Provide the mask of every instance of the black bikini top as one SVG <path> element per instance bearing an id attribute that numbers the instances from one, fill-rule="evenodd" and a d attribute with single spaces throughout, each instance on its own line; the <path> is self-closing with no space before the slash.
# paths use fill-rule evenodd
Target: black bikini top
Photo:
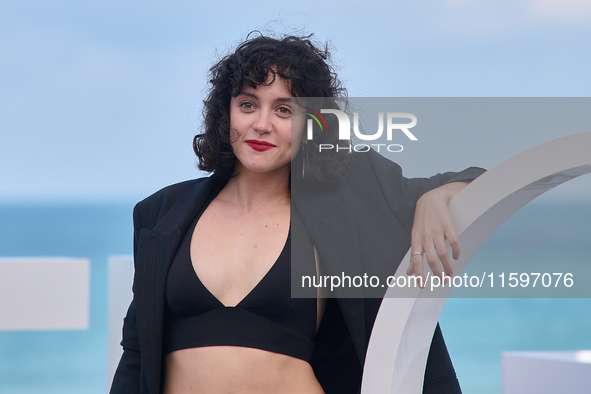
<path id="1" fill-rule="evenodd" d="M 314 348 L 317 314 L 317 299 L 292 298 L 290 293 L 291 229 L 282 252 L 272 267 L 256 286 L 234 307 L 226 307 L 204 286 L 196 274 L 190 258 L 190 241 L 201 212 L 194 221 L 184 237 L 170 267 L 166 287 L 166 312 L 163 350 L 165 354 L 182 349 L 209 346 L 240 346 L 261 349 L 310 361 Z"/>

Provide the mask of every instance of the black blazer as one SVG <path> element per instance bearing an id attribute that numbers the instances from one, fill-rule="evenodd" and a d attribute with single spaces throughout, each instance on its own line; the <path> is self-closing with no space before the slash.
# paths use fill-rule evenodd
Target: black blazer
<path id="1" fill-rule="evenodd" d="M 307 236 L 294 238 L 303 240 L 302 248 L 311 249 L 307 234 L 317 249 L 323 264 L 341 264 L 359 271 L 359 261 L 367 256 L 379 259 L 388 256 L 392 262 L 389 272 L 394 273 L 399 263 L 410 246 L 410 237 L 416 201 L 425 192 L 448 182 L 472 180 L 485 170 L 471 168 L 458 173 L 439 174 L 431 178 L 409 179 L 403 178 L 400 166 L 371 151 L 355 154 L 352 169 L 340 186 L 322 191 L 292 191 L 292 206 L 298 215 L 292 215 L 292 243 L 295 233 L 304 231 Z M 134 209 L 134 258 L 135 272 L 133 288 L 134 297 L 124 321 L 122 345 L 124 352 L 114 378 L 110 394 L 158 394 L 162 384 L 162 346 L 165 286 L 169 266 L 186 231 L 212 191 L 222 189 L 227 181 L 214 175 L 210 177 L 187 181 L 164 188 L 136 205 Z M 359 393 L 362 368 L 371 331 L 381 300 L 374 298 L 340 298 L 329 300 L 322 323 L 316 337 L 316 349 L 311 363 L 319 381 L 327 393 Z M 424 387 L 424 393 L 448 393 L 461 392 L 438 326 L 435 333 L 426 368 Z M 377 214 L 381 220 L 372 220 L 379 226 L 366 226 L 364 220 Z M 334 228 L 348 229 L 336 238 Z M 370 248 L 365 245 L 381 245 Z"/>

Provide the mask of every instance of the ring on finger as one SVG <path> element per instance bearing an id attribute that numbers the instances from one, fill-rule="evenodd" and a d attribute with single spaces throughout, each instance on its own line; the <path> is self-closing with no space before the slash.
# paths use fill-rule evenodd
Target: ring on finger
<path id="1" fill-rule="evenodd" d="M 411 257 L 410 255 L 411 258 L 416 255 L 421 255 L 421 256 L 425 253 L 419 252 L 415 252 L 411 253 Z"/>

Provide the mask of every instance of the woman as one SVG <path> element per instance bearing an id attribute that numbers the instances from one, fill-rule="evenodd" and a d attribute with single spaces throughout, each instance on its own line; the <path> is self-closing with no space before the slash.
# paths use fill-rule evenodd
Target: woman
<path id="1" fill-rule="evenodd" d="M 328 52 L 319 50 L 307 38 L 289 37 L 279 40 L 259 36 L 245 42 L 211 69 L 211 89 L 204 108 L 205 131 L 195 138 L 194 146 L 201 168 L 215 175 L 170 186 L 141 201 L 134 209 L 134 298 L 124 322 L 122 346 L 124 350 L 110 393 L 358 393 L 364 356 L 379 300 L 303 298 L 291 298 L 289 289 L 291 248 L 298 253 L 303 250 L 302 269 L 313 271 L 337 256 L 331 247 L 341 242 L 315 227 L 305 208 L 309 204 L 327 203 L 324 192 L 307 191 L 292 212 L 290 172 L 294 155 L 294 183 L 331 184 L 329 194 L 352 200 L 360 196 L 351 185 L 357 177 L 382 182 L 386 178 L 389 197 L 397 202 L 392 223 L 400 223 L 395 248 L 408 250 L 410 228 L 416 203 L 412 243 L 415 252 L 424 253 L 435 274 L 442 272 L 438 255 L 447 274 L 452 274 L 444 240 L 451 243 L 456 258 L 459 251 L 447 209 L 447 201 L 465 185 L 463 181 L 473 179 L 479 172 L 440 175 L 424 180 L 405 180 L 396 165 L 373 153 L 335 156 L 310 155 L 303 137 L 291 133 L 302 133 L 304 122 L 294 97 L 340 97 L 344 92 L 326 60 Z M 426 392 L 460 392 L 440 331 L 436 331 L 424 380 Z M 414 255 L 409 272 L 422 275 L 422 256 Z M 303 242 L 291 243 L 291 233 L 306 234 Z"/>

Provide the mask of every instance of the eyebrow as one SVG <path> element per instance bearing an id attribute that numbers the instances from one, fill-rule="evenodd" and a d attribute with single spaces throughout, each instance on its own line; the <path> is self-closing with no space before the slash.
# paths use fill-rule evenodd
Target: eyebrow
<path id="1" fill-rule="evenodd" d="M 241 96 L 245 96 L 253 98 L 258 100 L 258 97 L 254 94 L 246 92 L 239 93 L 237 97 Z M 274 102 L 291 102 L 292 98 L 291 97 L 283 98 L 285 97 L 282 97 L 275 99 Z"/>

